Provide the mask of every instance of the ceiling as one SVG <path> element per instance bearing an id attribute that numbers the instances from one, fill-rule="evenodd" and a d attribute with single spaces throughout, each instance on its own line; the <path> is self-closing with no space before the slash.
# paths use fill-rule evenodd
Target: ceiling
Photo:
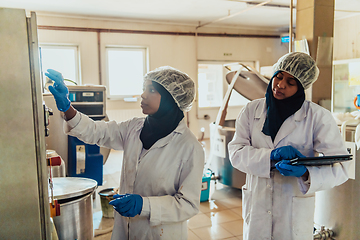
<path id="1" fill-rule="evenodd" d="M 87 17 L 114 18 L 138 21 L 164 22 L 169 23 L 190 25 L 195 26 L 214 26 L 227 27 L 250 28 L 263 28 L 275 30 L 284 30 L 288 29 L 290 18 L 290 4 L 291 0 L 130 0 L 63 0 L 59 1 L 55 0 L 0 0 L 0 7 L 16 8 L 20 8 L 46 15 L 74 15 Z M 360 13 L 360 0 L 335 0 L 335 20 L 354 15 Z M 296 16 L 296 11 L 294 8 L 294 24 Z M 296 0 L 292 0 L 295 7 L 296 5 Z"/>

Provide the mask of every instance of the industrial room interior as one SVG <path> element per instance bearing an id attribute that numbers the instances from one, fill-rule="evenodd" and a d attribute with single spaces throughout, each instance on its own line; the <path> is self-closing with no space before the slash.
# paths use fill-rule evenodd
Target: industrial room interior
<path id="1" fill-rule="evenodd" d="M 219 166 L 212 149 L 211 134 L 211 124 L 216 121 L 223 106 L 223 101 L 229 84 L 226 80 L 226 67 L 244 63 L 266 77 L 271 76 L 269 69 L 281 55 L 295 50 L 294 41 L 305 42 L 311 56 L 317 59 L 321 73 L 318 80 L 307 94 L 311 100 L 333 112 L 347 113 L 358 110 L 352 104 L 360 89 L 356 88 L 360 83 L 354 84 L 351 95 L 344 91 L 335 96 L 335 70 L 344 65 L 360 63 L 360 2 L 356 0 L 272 0 L 264 1 L 242 0 L 193 0 L 174 1 L 158 0 L 150 1 L 142 0 L 129 2 L 106 0 L 100 2 L 83 0 L 52 2 L 41 0 L 0 0 L 0 12 L 9 9 L 23 10 L 27 17 L 36 18 L 37 42 L 42 50 L 69 49 L 75 53 L 74 62 L 73 80 L 78 86 L 105 86 L 103 103 L 106 120 L 124 121 L 134 117 L 143 117 L 140 106 L 141 94 L 117 95 L 110 92 L 108 52 L 115 48 L 142 49 L 145 55 L 144 73 L 161 66 L 172 66 L 185 72 L 196 82 L 197 96 L 191 110 L 185 114 L 187 125 L 203 146 L 206 158 L 206 168 L 213 170 L 207 191 L 208 196 L 200 205 L 200 212 L 188 221 L 188 240 L 224 239 L 233 240 L 243 240 L 241 208 L 241 185 L 245 183 L 228 183 L 218 176 Z M 41 213 L 35 217 L 27 216 L 21 225 L 15 220 L 30 212 L 32 206 L 3 196 L 11 189 L 18 193 L 23 190 L 25 196 L 37 186 L 36 173 L 30 180 L 25 177 L 30 168 L 25 165 L 18 167 L 5 165 L 13 154 L 19 154 L 16 161 L 30 153 L 4 147 L 10 135 L 17 146 L 21 134 L 5 134 L 1 136 L 0 152 L 4 153 L 0 159 L 1 164 L 5 164 L 0 170 L 2 202 L 7 202 L 0 207 L 0 223 L 4 226 L 0 232 L 0 239 L 48 239 L 49 233 L 42 230 L 25 232 L 38 227 L 37 220 L 44 217 Z M 94 239 L 111 240 L 113 217 L 105 217 L 99 192 L 111 188 L 118 188 L 122 161 L 122 151 L 99 149 L 104 157 L 101 182 L 92 191 L 91 230 Z M 63 132 L 62 119 L 49 92 L 43 92 L 43 100 L 55 113 L 49 117 L 49 137 L 43 139 L 47 150 L 55 150 L 65 161 L 65 176 L 69 176 L 67 148 L 67 138 Z M 349 233 L 338 232 L 338 239 L 348 240 L 347 236 L 360 236 L 359 230 L 354 227 L 360 224 L 360 208 L 355 206 L 353 219 L 342 216 L 334 226 L 323 226 L 336 232 L 336 227 L 339 222 L 351 221 Z M 246 103 L 250 100 L 233 91 L 226 114 L 226 120 L 234 120 Z M 17 88 L 22 83 L 16 83 L 10 92 L 2 91 L 1 97 L 4 115 L 9 113 L 9 107 L 18 108 L 16 102 Z M 220 71 L 212 86 L 221 92 L 204 91 L 205 86 L 200 77 L 212 66 Z M 9 118 L 2 118 L 1 123 L 10 132 L 16 132 L 20 123 L 27 117 L 14 113 L 15 123 L 9 125 Z M 359 121 L 351 118 L 349 129 L 344 130 L 345 140 L 354 144 L 354 132 Z M 6 39 L 7 35 L 1 34 L 2 28 L 13 24 L 10 20 L 0 22 L 0 39 Z M 13 83 L 4 77 L 0 71 L 2 89 Z M 358 187 L 360 168 L 356 167 L 356 178 L 350 180 Z M 333 100 L 337 97 L 346 99 L 346 107 Z M 13 220 L 6 216 L 8 209 L 14 208 Z M 67 150 L 55 149 L 61 139 Z M 330 57 L 322 62 L 320 56 L 324 56 L 322 46 Z M 11 170 L 1 173 L 2 169 L 13 169 L 20 177 L 15 177 Z M 0 55 L 5 63 L 7 54 L 3 51 Z M 345 120 L 339 117 L 337 121 L 340 127 Z M 39 225 L 50 225 L 47 221 L 40 220 Z M 319 231 L 323 225 L 315 222 L 315 226 Z M 343 205 L 357 204 L 349 201 Z M 15 66 L 12 72 L 20 70 Z M 121 84 L 130 85 L 130 81 Z M 48 169 L 43 167 L 46 175 Z M 74 86 L 74 91 L 80 91 Z M 47 178 L 42 184 L 47 184 Z M 46 56 L 44 51 L 43 62 Z"/>

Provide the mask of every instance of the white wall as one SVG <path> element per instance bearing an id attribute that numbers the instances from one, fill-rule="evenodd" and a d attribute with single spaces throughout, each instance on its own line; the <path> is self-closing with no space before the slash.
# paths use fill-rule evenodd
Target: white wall
<path id="1" fill-rule="evenodd" d="M 82 84 L 101 84 L 105 84 L 106 75 L 105 56 L 105 45 L 134 45 L 147 46 L 149 50 L 149 65 L 151 70 L 164 65 L 169 65 L 185 72 L 197 83 L 197 60 L 226 61 L 232 62 L 245 61 L 259 61 L 261 67 L 271 65 L 282 55 L 288 52 L 288 46 L 280 44 L 280 38 L 242 37 L 202 37 L 175 35 L 127 33 L 100 32 L 101 68 L 101 83 L 99 75 L 98 46 L 98 33 L 93 29 L 120 29 L 150 31 L 195 32 L 195 27 L 174 25 L 158 23 L 150 24 L 138 22 L 122 21 L 115 19 L 110 20 L 72 17 L 44 16 L 38 15 L 38 26 L 55 26 L 84 28 L 80 31 L 71 31 L 38 29 L 39 43 L 57 43 L 78 44 L 80 53 Z M 215 120 L 218 109 L 209 110 L 210 120 L 199 120 L 197 116 L 197 106 L 195 102 L 188 118 L 190 130 L 199 138 L 201 127 L 206 127 Z M 267 30 L 256 30 L 222 29 L 205 27 L 198 30 L 201 32 L 243 34 L 279 35 L 279 33 Z M 139 103 L 126 103 L 121 100 L 107 100 L 107 108 L 110 112 L 122 109 L 139 109 Z M 235 118 L 241 108 L 229 108 L 231 118 Z M 231 53 L 231 56 L 224 56 L 224 53 Z M 209 137 L 208 131 L 204 137 Z"/>
<path id="2" fill-rule="evenodd" d="M 360 24 L 359 26 L 360 18 L 359 14 L 352 17 L 342 19 L 335 21 L 334 26 L 334 45 L 333 60 L 342 60 L 347 59 L 360 58 Z"/>

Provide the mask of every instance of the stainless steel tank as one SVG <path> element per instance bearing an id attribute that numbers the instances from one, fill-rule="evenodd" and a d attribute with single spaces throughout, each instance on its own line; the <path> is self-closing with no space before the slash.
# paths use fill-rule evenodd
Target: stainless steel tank
<path id="1" fill-rule="evenodd" d="M 232 167 L 229 157 L 228 148 L 228 144 L 232 139 L 235 133 L 235 120 L 226 120 L 224 126 L 218 126 L 214 123 L 210 123 L 210 133 L 211 149 L 212 153 L 211 157 L 212 165 L 211 167 L 215 174 L 218 178 L 220 183 L 236 188 L 240 189 L 245 184 L 246 174 Z"/>
<path id="2" fill-rule="evenodd" d="M 315 211 L 314 222 L 316 227 L 325 226 L 325 228 L 330 229 L 335 233 L 334 238 L 337 240 L 350 240 L 360 239 L 360 164 L 360 150 L 356 150 L 354 139 L 355 127 L 348 127 L 346 130 L 347 141 L 346 143 L 348 150 L 351 150 L 351 154 L 353 154 L 353 159 L 355 159 L 355 179 L 350 179 L 342 185 L 333 188 L 329 190 L 322 191 L 315 193 Z"/>
<path id="3" fill-rule="evenodd" d="M 54 198 L 57 199 L 60 206 L 60 215 L 53 218 L 55 227 L 60 240 L 79 239 L 84 239 L 88 240 L 93 239 L 93 198 L 92 196 L 97 186 L 97 182 L 94 180 L 86 178 L 68 177 L 61 177 L 59 178 L 53 178 L 54 192 Z"/>
<path id="4" fill-rule="evenodd" d="M 228 148 L 228 144 L 232 139 L 235 133 L 235 119 L 230 120 L 225 120 L 224 123 L 215 123 L 210 123 L 210 133 L 211 167 L 215 174 L 219 179 L 220 183 L 239 189 L 245 184 L 246 174 L 232 167 L 229 157 Z M 248 66 L 246 66 L 240 63 L 242 67 L 240 73 L 236 71 L 230 71 L 226 76 L 226 80 L 233 88 L 235 90 L 249 100 L 265 97 L 266 90 L 269 80 L 262 76 L 254 69 Z M 220 115 L 226 114 L 226 107 L 222 110 L 223 106 L 219 111 L 218 119 L 225 119 L 225 115 L 220 117 Z M 227 93 L 223 101 L 223 105 L 226 106 L 231 95 Z M 229 88 L 228 91 L 233 90 Z M 235 80 L 235 83 L 231 82 Z"/>

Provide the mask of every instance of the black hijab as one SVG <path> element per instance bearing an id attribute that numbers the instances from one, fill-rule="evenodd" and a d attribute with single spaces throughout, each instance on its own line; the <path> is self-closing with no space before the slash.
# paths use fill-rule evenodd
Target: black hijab
<path id="1" fill-rule="evenodd" d="M 160 104 L 158 111 L 153 115 L 149 115 L 145 118 L 144 125 L 140 134 L 140 139 L 145 149 L 150 149 L 155 142 L 171 133 L 178 125 L 180 121 L 184 118 L 184 115 L 169 92 L 161 85 L 156 82 L 152 81 L 152 84 L 156 90 L 160 93 L 161 97 Z"/>
<path id="2" fill-rule="evenodd" d="M 281 126 L 286 119 L 300 109 L 305 99 L 305 93 L 304 89 L 299 80 L 295 78 L 298 86 L 297 92 L 292 96 L 288 98 L 280 100 L 276 99 L 273 95 L 272 86 L 273 78 L 281 71 L 277 71 L 273 76 L 267 88 L 265 96 L 266 98 L 267 111 L 267 115 L 262 131 L 266 135 L 271 136 L 272 141 L 274 141 L 276 135 Z"/>

